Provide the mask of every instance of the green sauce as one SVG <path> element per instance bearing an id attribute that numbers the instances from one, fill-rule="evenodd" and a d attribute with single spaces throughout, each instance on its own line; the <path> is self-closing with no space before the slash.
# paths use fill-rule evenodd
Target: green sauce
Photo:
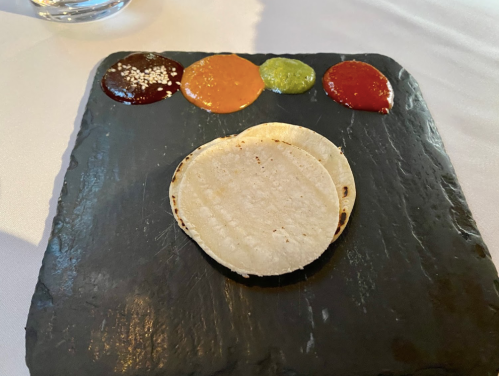
<path id="1" fill-rule="evenodd" d="M 307 91 L 314 85 L 316 77 L 314 69 L 308 65 L 298 60 L 283 58 L 273 58 L 268 60 L 259 67 L 260 74 L 265 84 L 267 90 L 271 90 L 277 93 L 286 94 L 299 94 Z"/>

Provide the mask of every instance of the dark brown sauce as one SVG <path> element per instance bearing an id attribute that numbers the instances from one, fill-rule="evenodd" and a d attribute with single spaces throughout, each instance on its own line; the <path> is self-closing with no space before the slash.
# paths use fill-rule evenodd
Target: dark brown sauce
<path id="1" fill-rule="evenodd" d="M 103 91 L 111 98 L 119 102 L 127 104 L 147 104 L 159 101 L 165 98 L 170 97 L 180 89 L 180 83 L 182 79 L 184 69 L 182 65 L 175 61 L 153 53 L 133 53 L 120 60 L 108 69 L 102 79 L 101 84 Z"/>

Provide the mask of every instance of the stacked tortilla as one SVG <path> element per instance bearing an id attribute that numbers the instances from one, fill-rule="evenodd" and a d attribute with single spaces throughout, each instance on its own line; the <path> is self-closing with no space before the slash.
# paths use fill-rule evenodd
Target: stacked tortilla
<path id="1" fill-rule="evenodd" d="M 170 200 L 173 212 L 180 227 L 211 257 L 221 264 L 242 275 L 253 275 L 264 276 L 284 274 L 302 268 L 318 258 L 342 233 L 349 219 L 356 196 L 354 178 L 346 157 L 331 141 L 307 128 L 283 123 L 266 123 L 249 128 L 239 135 L 216 139 L 198 148 L 184 159 L 177 167 L 170 186 Z"/>

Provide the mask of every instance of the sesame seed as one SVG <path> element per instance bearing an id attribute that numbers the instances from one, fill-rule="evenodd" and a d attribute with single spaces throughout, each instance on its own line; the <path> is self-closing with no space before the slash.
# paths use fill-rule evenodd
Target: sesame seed
<path id="1" fill-rule="evenodd" d="M 122 70 L 121 76 L 126 78 L 126 80 L 131 86 L 133 88 L 140 87 L 143 91 L 150 85 L 155 84 L 159 84 L 171 86 L 173 81 L 169 80 L 169 75 L 165 66 L 157 66 L 146 69 L 142 71 L 136 67 L 132 67 L 131 65 L 126 65 L 118 64 L 118 70 Z M 165 87 L 159 87 L 157 91 L 163 91 Z M 170 72 L 172 77 L 178 73 Z M 116 71 L 112 67 L 109 71 Z M 177 85 L 180 85 L 180 82 L 176 82 Z M 171 92 L 167 92 L 171 96 Z"/>
<path id="2" fill-rule="evenodd" d="M 176 68 L 174 67 L 173 66 L 172 71 L 176 71 Z"/>

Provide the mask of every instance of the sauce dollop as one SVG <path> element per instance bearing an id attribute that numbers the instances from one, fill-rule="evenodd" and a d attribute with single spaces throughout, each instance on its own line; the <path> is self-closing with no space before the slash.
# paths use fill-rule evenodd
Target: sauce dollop
<path id="1" fill-rule="evenodd" d="M 323 76 L 323 86 L 326 92 L 332 99 L 341 104 L 352 109 L 378 112 L 387 114 L 392 107 L 394 97 L 393 90 L 389 81 L 381 72 L 371 65 L 363 62 L 355 61 L 345 61 L 330 67 Z"/>
<path id="2" fill-rule="evenodd" d="M 265 83 L 267 89 L 282 94 L 298 94 L 306 92 L 314 85 L 316 77 L 314 69 L 308 65 L 296 59 L 282 58 L 273 58 L 268 60 L 259 67 L 260 74 Z"/>
<path id="3" fill-rule="evenodd" d="M 182 65 L 175 61 L 153 53 L 133 53 L 120 60 L 108 69 L 102 79 L 101 84 L 103 91 L 110 97 L 119 102 L 127 104 L 147 104 L 159 101 L 165 98 L 170 97 L 180 88 L 180 83 L 182 79 L 184 69 Z"/>
<path id="4" fill-rule="evenodd" d="M 181 83 L 181 89 L 183 94 L 190 102 L 199 107 L 215 113 L 230 113 L 243 109 L 255 101 L 264 89 L 265 85 L 260 75 L 258 66 L 247 60 L 236 55 L 216 55 L 210 56 L 198 61 L 186 68 Z"/>

